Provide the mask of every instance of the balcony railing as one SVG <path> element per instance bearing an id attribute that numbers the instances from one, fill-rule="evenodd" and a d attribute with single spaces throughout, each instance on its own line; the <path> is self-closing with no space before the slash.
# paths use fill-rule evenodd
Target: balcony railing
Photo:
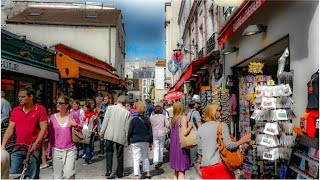
<path id="1" fill-rule="evenodd" d="M 209 53 L 215 48 L 216 42 L 216 36 L 215 38 L 216 33 L 213 33 L 211 37 L 207 40 L 207 53 Z"/>
<path id="2" fill-rule="evenodd" d="M 204 55 L 203 51 L 204 49 L 205 48 L 201 48 L 201 49 L 198 53 L 198 58 L 202 58 Z"/>
<path id="3" fill-rule="evenodd" d="M 227 18 L 232 14 L 232 11 L 236 8 L 232 7 L 223 7 L 223 13 L 224 21 L 228 19 Z"/>

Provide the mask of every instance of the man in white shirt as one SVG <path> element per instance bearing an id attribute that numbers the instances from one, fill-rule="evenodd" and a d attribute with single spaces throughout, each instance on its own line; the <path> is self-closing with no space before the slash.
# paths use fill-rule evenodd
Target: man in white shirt
<path id="1" fill-rule="evenodd" d="M 5 92 L 3 91 L 1 91 L 1 123 L 4 120 L 9 118 L 10 113 L 12 110 L 10 103 L 5 99 Z"/>

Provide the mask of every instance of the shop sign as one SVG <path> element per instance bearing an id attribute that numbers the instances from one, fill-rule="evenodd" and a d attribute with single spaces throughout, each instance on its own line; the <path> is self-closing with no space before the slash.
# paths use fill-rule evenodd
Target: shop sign
<path id="1" fill-rule="evenodd" d="M 233 24 L 233 32 L 234 32 L 249 18 L 253 13 L 257 11 L 266 0 L 254 0 L 256 1 L 252 1 L 252 2 L 248 8 L 243 12 L 242 13 L 238 18 Z"/>
<path id="2" fill-rule="evenodd" d="M 259 73 L 263 73 L 262 68 L 264 67 L 264 63 L 258 62 L 250 62 L 248 72 L 251 73 L 255 74 Z"/>
<path id="3" fill-rule="evenodd" d="M 1 61 L 1 69 L 15 72 L 19 73 L 24 74 L 35 76 L 43 78 L 45 77 L 48 79 L 54 80 L 57 81 L 59 80 L 59 76 L 58 73 L 45 70 L 31 66 L 20 63 L 5 59 L 2 58 Z"/>

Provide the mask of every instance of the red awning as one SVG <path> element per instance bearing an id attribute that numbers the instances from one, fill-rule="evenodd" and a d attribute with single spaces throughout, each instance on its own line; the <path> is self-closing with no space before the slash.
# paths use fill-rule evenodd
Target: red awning
<path id="1" fill-rule="evenodd" d="M 195 61 L 192 61 L 187 68 L 187 70 L 183 73 L 182 74 L 179 79 L 173 87 L 169 92 L 174 92 L 179 90 L 180 88 L 184 83 L 186 81 L 191 77 L 193 73 L 196 73 L 199 69 L 201 67 L 209 60 L 215 57 L 211 54 L 207 56 L 199 59 Z"/>
<path id="2" fill-rule="evenodd" d="M 217 38 L 218 42 L 218 45 L 221 46 L 234 32 L 240 28 L 240 26 L 244 24 L 247 20 L 248 19 L 267 1 L 265 0 L 245 0 L 241 5 L 236 11 L 232 17 L 229 20 L 223 27 L 220 31 Z"/>
<path id="3" fill-rule="evenodd" d="M 164 96 L 164 100 L 173 100 L 180 99 L 183 95 L 184 97 L 184 93 L 182 92 L 176 91 L 178 92 L 173 92 L 169 93 Z"/>

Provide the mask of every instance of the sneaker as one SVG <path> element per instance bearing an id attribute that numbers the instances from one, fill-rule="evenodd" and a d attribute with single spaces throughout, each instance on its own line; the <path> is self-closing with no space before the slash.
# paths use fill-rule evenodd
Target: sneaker
<path id="1" fill-rule="evenodd" d="M 44 169 L 50 166 L 47 164 L 44 165 L 42 165 L 41 164 L 40 169 Z"/>
<path id="2" fill-rule="evenodd" d="M 85 159 L 86 155 L 84 154 L 82 157 L 82 159 Z"/>

